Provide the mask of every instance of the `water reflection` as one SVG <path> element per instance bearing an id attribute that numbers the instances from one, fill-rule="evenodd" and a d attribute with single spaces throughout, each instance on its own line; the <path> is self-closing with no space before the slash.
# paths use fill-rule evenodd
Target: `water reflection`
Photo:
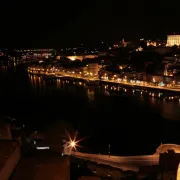
<path id="1" fill-rule="evenodd" d="M 61 88 L 61 83 L 60 79 L 57 79 L 57 88 Z"/>
<path id="2" fill-rule="evenodd" d="M 107 148 L 109 143 L 111 143 L 113 148 L 119 153 L 126 153 L 131 149 L 131 152 L 136 152 L 136 147 L 144 152 L 143 148 L 144 144 L 147 144 L 147 150 L 154 144 L 153 151 L 157 147 L 158 143 L 167 137 L 170 144 L 175 139 L 179 140 L 178 131 L 174 132 L 174 128 L 178 127 L 174 121 L 168 121 L 166 126 L 160 115 L 166 118 L 175 120 L 180 119 L 180 114 L 179 109 L 180 103 L 176 97 L 171 95 L 168 97 L 166 93 L 161 94 L 155 91 L 148 91 L 136 88 L 121 87 L 121 86 L 113 84 L 95 85 L 87 84 L 83 81 L 66 79 L 48 80 L 45 81 L 43 77 L 33 76 L 28 76 L 27 72 L 17 66 L 17 72 L 13 73 L 14 70 L 3 70 L 3 76 L 0 76 L 1 84 L 1 101 L 2 107 L 0 112 L 4 115 L 10 115 L 29 123 L 30 126 L 33 122 L 40 127 L 47 122 L 50 122 L 56 120 L 65 120 L 69 122 L 73 122 L 78 128 L 80 135 L 92 137 L 83 142 L 88 146 L 83 146 L 93 150 L 94 146 L 100 152 L 104 152 Z M 169 132 L 169 124 L 175 124 L 170 133 Z M 146 142 L 142 141 L 142 135 L 144 138 Z M 121 146 L 116 142 L 121 142 Z M 123 152 L 122 147 L 125 148 Z M 132 148 L 129 148 L 130 144 Z"/>
<path id="3" fill-rule="evenodd" d="M 151 98 L 150 98 L 152 105 L 155 106 L 157 105 L 157 102 L 154 96 Z"/>
<path id="4" fill-rule="evenodd" d="M 20 64 L 21 66 L 21 63 L 16 61 L 4 61 L 6 62 L 0 61 L 0 69 L 1 73 L 16 72 L 17 70 L 17 66 L 18 68 Z"/>
<path id="5" fill-rule="evenodd" d="M 49 91 L 53 89 L 62 89 L 71 93 L 77 93 L 83 95 L 85 93 L 89 101 L 95 101 L 95 96 L 99 94 L 107 96 L 122 95 L 128 97 L 136 98 L 137 102 L 138 100 L 140 104 L 147 104 L 153 109 L 157 112 L 160 113 L 163 118 L 167 119 L 176 120 L 180 120 L 180 112 L 179 110 L 180 106 L 180 102 L 178 101 L 173 101 L 174 97 L 170 96 L 171 97 L 163 97 L 163 93 L 157 92 L 158 93 L 153 92 L 150 92 L 146 90 L 142 90 L 129 88 L 126 88 L 118 86 L 104 85 L 100 86 L 100 91 L 96 91 L 97 87 L 93 87 L 89 88 L 87 84 L 84 82 L 80 81 L 76 81 L 61 79 L 54 80 L 52 81 L 50 80 L 46 81 L 41 77 L 36 76 L 34 75 L 30 75 L 29 78 L 31 85 L 38 91 L 44 90 Z"/>
<path id="6" fill-rule="evenodd" d="M 106 96 L 110 96 L 110 94 L 108 90 L 105 90 L 104 93 Z"/>
<path id="7" fill-rule="evenodd" d="M 44 86 L 45 84 L 45 82 L 43 82 L 42 77 L 29 75 L 29 79 L 32 86 L 33 87 L 36 89 L 36 88 L 41 89 L 43 84 Z"/>
<path id="8" fill-rule="evenodd" d="M 87 95 L 89 100 L 91 101 L 95 100 L 95 90 L 93 89 L 87 89 Z"/>

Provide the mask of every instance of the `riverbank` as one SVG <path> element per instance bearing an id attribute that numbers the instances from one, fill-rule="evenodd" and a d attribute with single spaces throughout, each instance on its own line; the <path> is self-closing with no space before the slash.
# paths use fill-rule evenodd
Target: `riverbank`
<path id="1" fill-rule="evenodd" d="M 45 80 L 46 79 L 52 79 L 67 78 L 83 80 L 89 83 L 94 84 L 106 83 L 117 84 L 121 86 L 136 88 L 145 89 L 149 89 L 161 91 L 167 91 L 179 93 L 180 92 L 180 88 L 172 87 L 158 86 L 152 85 L 146 82 L 138 82 L 140 81 L 132 82 L 124 81 L 117 79 L 119 80 L 106 80 L 100 79 L 97 77 L 83 77 L 79 75 L 73 73 L 71 74 L 65 73 L 67 72 L 49 73 L 41 73 L 43 72 L 36 73 L 38 72 L 34 73 L 33 71 L 28 70 L 29 74 L 34 75 L 43 76 Z"/>
<path id="2" fill-rule="evenodd" d="M 87 85 L 85 81 L 71 78 L 67 81 L 65 76 L 58 80 L 57 79 L 44 81 L 42 77 L 28 75 L 27 71 L 24 71 L 24 66 L 16 66 L 3 70 L 0 79 L 2 88 L 0 89 L 2 109 L 1 107 L 1 116 L 10 116 L 25 124 L 28 129 L 36 128 L 37 130 L 49 125 L 57 121 L 62 120 L 69 122 L 79 131 L 79 139 L 86 138 L 78 144 L 84 148 L 78 149 L 85 152 L 107 154 L 108 152 L 108 145 L 111 144 L 111 154 L 116 155 L 126 155 L 147 154 L 154 153 L 154 149 L 162 142 L 173 143 L 179 144 L 179 135 L 178 131 L 180 115 L 179 109 L 180 103 L 173 100 L 167 101 L 163 98 L 158 98 L 158 92 L 154 93 L 154 97 L 149 96 L 149 91 L 147 92 L 137 88 L 127 88 L 118 84 L 109 83 L 100 81 L 100 85 Z M 109 89 L 104 89 L 106 85 Z M 142 140 L 141 136 L 145 137 Z"/>

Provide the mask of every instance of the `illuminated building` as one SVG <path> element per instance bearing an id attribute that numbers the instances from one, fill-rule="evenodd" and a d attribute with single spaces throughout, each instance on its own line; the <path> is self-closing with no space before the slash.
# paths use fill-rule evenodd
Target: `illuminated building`
<path id="1" fill-rule="evenodd" d="M 149 73 L 148 77 L 149 81 L 155 83 L 159 83 L 163 82 L 164 78 L 163 80 L 163 76 L 159 75 L 150 75 Z"/>
<path id="2" fill-rule="evenodd" d="M 167 42 L 166 46 L 172 46 L 176 45 L 179 46 L 180 44 L 180 35 L 168 35 L 167 38 Z"/>
<path id="3" fill-rule="evenodd" d="M 147 41 L 147 46 L 155 46 L 156 48 L 157 44 L 155 41 L 154 41 Z"/>
<path id="4" fill-rule="evenodd" d="M 101 67 L 102 66 L 97 64 L 99 63 L 93 63 L 89 64 L 87 66 L 83 67 L 83 72 L 84 74 L 88 74 L 93 76 L 97 76 L 99 71 Z"/>
<path id="5" fill-rule="evenodd" d="M 25 49 L 22 51 L 27 52 L 50 52 L 55 50 L 53 49 Z"/>
<path id="6" fill-rule="evenodd" d="M 93 59 L 99 57 L 96 55 L 86 55 L 82 56 L 68 56 L 66 57 L 72 61 L 78 60 L 82 61 L 84 59 Z"/>
<path id="7" fill-rule="evenodd" d="M 136 51 L 143 51 L 143 48 L 141 46 L 137 48 Z"/>
<path id="8" fill-rule="evenodd" d="M 56 59 L 59 60 L 60 60 L 61 56 L 56 56 Z"/>
<path id="9" fill-rule="evenodd" d="M 36 57 L 43 58 L 47 58 L 47 59 L 52 56 L 52 53 L 41 52 L 43 53 L 39 52 L 41 53 L 34 53 L 33 56 Z"/>

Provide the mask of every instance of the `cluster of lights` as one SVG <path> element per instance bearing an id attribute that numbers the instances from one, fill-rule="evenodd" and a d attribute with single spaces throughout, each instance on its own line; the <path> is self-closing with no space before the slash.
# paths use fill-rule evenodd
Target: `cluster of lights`
<path id="1" fill-rule="evenodd" d="M 110 79 L 107 75 L 106 73 L 100 78 L 107 81 L 119 82 L 129 84 L 136 85 L 145 86 L 152 87 L 156 85 L 152 84 L 151 83 L 151 82 L 142 81 L 136 80 L 131 80 L 133 79 L 129 80 L 128 81 L 127 77 L 126 75 L 124 78 L 117 78 L 117 75 L 115 75 Z M 166 85 L 162 82 L 159 83 L 155 86 L 158 87 L 162 87 Z M 168 84 L 167 87 L 172 87 L 172 85 L 175 85 L 175 81 L 173 81 L 172 84 Z M 152 81 L 152 83 L 156 83 L 157 82 L 155 78 L 153 78 Z"/>
<path id="2" fill-rule="evenodd" d="M 46 69 L 42 68 L 33 68 L 29 67 L 28 70 L 29 72 L 33 73 L 39 73 L 40 70 L 40 73 L 50 74 L 57 75 L 58 77 L 58 73 L 59 73 L 64 76 L 70 76 L 78 78 L 83 78 L 84 75 L 84 78 L 88 77 L 97 78 L 97 74 L 93 74 L 92 72 L 80 72 L 70 71 L 66 71 L 62 69 L 61 70 L 57 68 L 53 67 L 53 68 Z M 150 83 L 145 81 L 133 80 L 128 80 L 127 76 L 126 76 L 123 78 L 118 78 L 118 77 L 115 73 L 112 78 L 109 78 L 108 76 L 106 72 L 101 78 L 102 80 L 107 81 L 119 82 L 128 84 L 144 86 L 153 87 L 155 86 L 160 88 L 161 87 L 166 85 L 163 83 L 159 83 L 156 85 Z M 174 84 L 175 86 L 175 81 L 173 81 L 172 84 L 167 84 L 167 88 L 171 88 Z M 152 81 L 152 83 L 156 83 L 157 82 L 155 78 L 153 78 Z M 41 72 L 42 71 L 44 72 Z"/>
<path id="3" fill-rule="evenodd" d="M 144 95 L 147 94 L 151 97 L 154 98 L 154 97 L 158 98 L 162 98 L 163 94 L 164 93 L 158 92 L 160 93 L 149 92 L 146 90 L 147 91 L 142 90 L 140 91 L 141 90 L 136 90 L 132 89 L 133 94 L 134 96 L 136 91 L 139 91 L 137 92 L 141 91 L 140 92 L 141 97 L 144 93 Z M 120 89 L 124 91 L 125 92 L 127 92 L 127 90 L 128 89 L 124 88 L 117 86 L 119 87 L 114 86 L 104 85 L 104 88 L 107 90 L 113 90 L 117 91 L 115 90 L 119 91 Z M 178 100 L 180 103 L 180 96 L 167 96 L 169 97 L 165 97 L 162 99 L 171 100 Z"/>
<path id="4" fill-rule="evenodd" d="M 67 76 L 68 74 L 70 75 L 72 74 L 78 76 L 83 76 L 81 75 L 87 76 L 94 77 L 92 76 L 97 76 L 97 74 L 93 74 L 92 72 L 83 72 L 85 73 L 80 72 L 70 71 L 66 71 L 64 70 L 60 71 L 60 69 L 54 68 L 45 69 L 39 68 L 33 68 L 29 67 L 28 70 L 28 72 L 35 73 L 39 73 L 37 72 L 42 71 L 47 74 L 52 73 L 54 73 L 55 76 L 57 72 L 62 73 L 64 73 L 62 74 Z"/>
<path id="5" fill-rule="evenodd" d="M 180 44 L 180 35 L 168 35 L 167 40 L 167 46 L 172 46 L 176 45 L 179 46 Z"/>
<path id="6" fill-rule="evenodd" d="M 134 85 L 136 84 L 140 86 L 146 86 L 153 87 L 153 85 L 151 85 L 146 82 L 135 80 L 130 80 L 130 81 L 126 83 L 126 84 L 128 83 Z M 72 147 L 70 148 L 75 149 L 77 145 L 77 141 L 74 139 L 75 140 L 70 140 L 69 143 L 69 147 Z M 104 88 L 108 90 L 110 89 L 111 90 L 118 90 L 118 92 L 121 88 L 120 87 L 112 86 L 105 85 Z M 160 93 L 156 94 L 152 92 L 148 92 L 148 94 L 149 96 L 153 97 L 157 97 L 161 98 L 162 96 L 162 94 Z M 166 100 L 176 100 L 180 101 L 180 97 L 178 96 L 171 96 L 169 97 L 165 97 Z M 159 83 L 158 86 L 160 89 L 163 86 L 165 86 L 164 83 Z M 122 84 L 124 79 L 117 78 L 117 82 L 122 82 Z M 140 94 L 142 95 L 146 92 L 148 91 L 141 91 Z M 170 84 L 166 86 L 168 87 L 166 88 L 170 88 L 173 86 Z M 122 91 L 127 92 L 127 89 L 125 88 L 122 89 L 124 90 Z M 82 82 L 79 82 L 79 85 L 82 85 Z M 132 90 L 133 94 L 135 93 L 135 90 Z M 35 76 L 30 76 L 33 77 L 37 77 Z M 66 81 L 67 83 L 70 81 Z M 75 83 L 76 82 L 72 83 L 75 84 Z M 175 83 L 174 81 L 173 83 Z M 116 78 L 116 75 L 115 76 Z"/>

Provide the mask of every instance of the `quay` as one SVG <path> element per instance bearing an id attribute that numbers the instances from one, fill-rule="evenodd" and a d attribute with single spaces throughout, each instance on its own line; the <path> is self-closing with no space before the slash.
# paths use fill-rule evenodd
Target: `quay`
<path id="1" fill-rule="evenodd" d="M 60 79 L 65 79 L 80 80 L 84 81 L 88 84 L 93 84 L 97 85 L 106 84 L 110 84 L 119 85 L 125 87 L 138 88 L 144 90 L 157 90 L 163 92 L 167 92 L 178 93 L 180 92 L 180 88 L 173 87 L 169 87 L 159 86 L 151 85 L 147 83 L 142 84 L 138 83 L 125 82 L 116 80 L 108 80 L 100 79 L 96 77 L 83 77 L 79 75 L 75 74 L 69 74 L 65 72 L 51 73 L 43 73 L 39 71 L 34 71 L 28 70 L 28 73 L 32 75 L 42 76 L 45 80 Z"/>

